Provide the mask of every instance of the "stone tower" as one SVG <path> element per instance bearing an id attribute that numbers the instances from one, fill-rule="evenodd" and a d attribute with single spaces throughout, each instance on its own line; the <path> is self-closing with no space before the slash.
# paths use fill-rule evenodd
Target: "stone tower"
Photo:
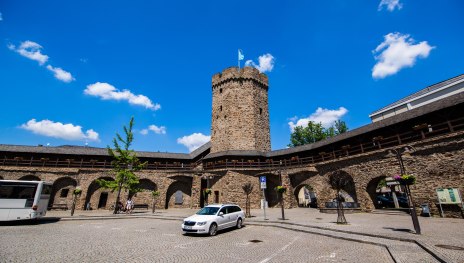
<path id="1" fill-rule="evenodd" d="M 237 67 L 230 67 L 212 77 L 212 115 L 211 138 L 211 153 L 235 150 L 248 150 L 266 152 L 271 150 L 270 141 L 269 114 L 268 107 L 268 77 L 252 67 L 245 67 L 241 69 Z"/>

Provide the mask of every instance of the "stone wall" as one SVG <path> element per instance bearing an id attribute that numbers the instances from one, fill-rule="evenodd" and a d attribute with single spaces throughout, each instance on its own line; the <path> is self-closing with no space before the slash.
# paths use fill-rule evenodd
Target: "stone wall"
<path id="1" fill-rule="evenodd" d="M 221 73 L 213 76 L 212 83 L 213 103 L 212 101 L 211 153 L 232 150 L 255 150 L 265 152 L 270 150 L 270 134 L 269 121 L 268 98 L 268 81 L 266 76 L 254 68 L 248 67 L 240 69 L 233 67 L 225 70 Z"/>
<path id="2" fill-rule="evenodd" d="M 137 172 L 141 182 L 141 188 L 145 190 L 133 197 L 136 204 L 148 204 L 151 209 L 153 201 L 150 192 L 156 189 L 161 193 L 156 202 L 156 208 L 169 208 L 173 207 L 198 208 L 202 200 L 202 187 L 206 187 L 205 177 L 212 177 L 209 183 L 213 193 L 209 198 L 209 202 L 236 203 L 245 208 L 246 197 L 241 186 L 249 182 L 255 187 L 250 197 L 252 208 L 259 208 L 262 197 L 258 176 L 267 175 L 266 199 L 271 207 L 278 207 L 280 202 L 274 187 L 281 184 L 286 185 L 288 189 L 284 196 L 284 203 L 286 208 L 298 207 L 298 191 L 305 185 L 309 185 L 317 195 L 319 208 L 335 198 L 335 192 L 328 183 L 327 178 L 334 173 L 342 173 L 352 179 L 353 184 L 343 190 L 359 203 L 364 211 L 369 211 L 375 208 L 375 190 L 379 181 L 383 178 L 399 174 L 399 165 L 396 156 L 387 148 L 368 153 L 344 157 L 312 165 L 272 170 L 228 170 L 203 172 L 200 176 L 191 171 L 178 173 L 171 171 L 144 170 Z M 416 175 L 417 183 L 411 189 L 417 208 L 424 203 L 428 203 L 434 216 L 439 216 L 436 188 L 457 188 L 464 193 L 464 131 L 448 135 L 424 140 L 411 145 L 416 149 L 410 156 L 404 154 L 403 159 L 407 173 Z M 94 180 L 101 178 L 113 179 L 112 171 L 108 169 L 31 167 L 0 166 L 0 177 L 7 179 L 43 180 L 53 182 L 53 202 L 61 204 L 65 203 L 71 206 L 72 192 L 79 185 L 83 191 L 77 203 L 77 209 L 83 209 L 89 201 L 93 209 L 97 209 L 103 192 L 108 194 L 107 204 L 100 209 L 108 209 L 114 202 L 116 193 L 98 187 Z M 444 206 L 446 216 L 462 217 L 461 208 L 455 205 Z M 183 204 L 175 204 L 175 194 L 179 190 L 183 197 Z M 64 189 L 69 189 L 68 196 L 60 198 L 60 192 Z M 120 198 L 124 203 L 127 198 L 128 193 L 123 191 Z"/>

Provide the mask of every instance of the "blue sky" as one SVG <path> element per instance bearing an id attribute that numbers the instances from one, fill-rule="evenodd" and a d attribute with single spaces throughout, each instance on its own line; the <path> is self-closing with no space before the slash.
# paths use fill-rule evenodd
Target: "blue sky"
<path id="1" fill-rule="evenodd" d="M 342 118 L 351 130 L 370 123 L 369 113 L 429 85 L 464 73 L 464 2 L 460 0 L 438 1 L 387 0 L 355 1 L 336 0 L 292 1 L 34 1 L 2 0 L 0 5 L 0 72 L 1 102 L 0 143 L 23 145 L 86 145 L 105 148 L 133 115 L 136 129 L 134 149 L 148 151 L 188 152 L 209 139 L 211 119 L 211 76 L 225 68 L 237 65 L 237 50 L 242 48 L 245 58 L 242 63 L 257 67 L 269 76 L 269 101 L 272 149 L 286 148 L 292 127 L 314 120 L 327 125 Z"/>

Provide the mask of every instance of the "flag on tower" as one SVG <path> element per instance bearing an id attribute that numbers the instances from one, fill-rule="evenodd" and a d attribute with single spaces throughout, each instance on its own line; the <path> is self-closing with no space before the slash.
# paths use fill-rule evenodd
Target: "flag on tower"
<path id="1" fill-rule="evenodd" d="M 239 61 L 244 59 L 244 57 L 243 53 L 241 49 L 238 49 L 238 59 Z"/>

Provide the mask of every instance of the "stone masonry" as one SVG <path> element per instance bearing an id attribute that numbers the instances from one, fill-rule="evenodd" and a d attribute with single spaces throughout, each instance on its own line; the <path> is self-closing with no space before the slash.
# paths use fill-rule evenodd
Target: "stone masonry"
<path id="1" fill-rule="evenodd" d="M 268 80 L 267 76 L 261 73 L 256 69 L 251 67 L 247 67 L 240 69 L 236 67 L 226 69 L 221 73 L 215 74 L 212 79 L 212 91 L 213 95 L 212 110 L 211 143 L 212 141 L 211 153 L 233 150 L 251 150 L 265 152 L 270 150 L 270 134 L 269 121 L 268 98 Z"/>

